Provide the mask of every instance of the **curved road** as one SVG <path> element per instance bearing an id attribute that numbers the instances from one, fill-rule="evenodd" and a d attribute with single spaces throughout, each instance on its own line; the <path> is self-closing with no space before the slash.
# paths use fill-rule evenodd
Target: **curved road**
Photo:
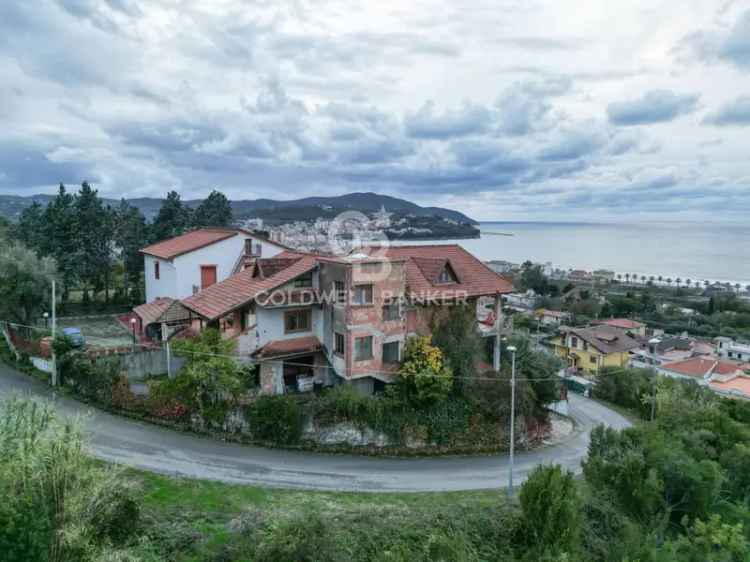
<path id="1" fill-rule="evenodd" d="M 108 414 L 64 397 L 56 397 L 56 404 L 63 414 L 90 413 L 85 425 L 91 436 L 91 448 L 94 455 L 100 458 L 136 468 L 189 477 L 252 485 L 325 490 L 356 491 L 407 491 L 411 492 L 488 489 L 506 486 L 508 476 L 508 455 L 403 459 L 332 455 L 264 448 L 222 442 Z M 586 455 L 591 427 L 601 423 L 617 428 L 627 427 L 631 424 L 621 415 L 595 402 L 571 393 L 570 398 L 571 415 L 576 421 L 575 431 L 562 443 L 516 454 L 514 481 L 520 484 L 534 467 L 541 463 L 556 463 L 580 473 L 580 462 Z M 50 387 L 0 363 L 0 399 L 13 393 L 53 397 Z"/>

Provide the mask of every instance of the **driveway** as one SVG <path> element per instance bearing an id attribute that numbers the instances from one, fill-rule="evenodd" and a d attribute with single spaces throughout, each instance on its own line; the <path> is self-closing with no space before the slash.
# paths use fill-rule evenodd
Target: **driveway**
<path id="1" fill-rule="evenodd" d="M 141 469 L 189 477 L 261 486 L 325 490 L 386 492 L 415 492 L 488 489 L 506 486 L 508 475 L 508 455 L 403 459 L 321 454 L 255 447 L 223 442 L 180 432 L 108 414 L 64 397 L 55 397 L 57 407 L 64 414 L 89 414 L 84 424 L 91 436 L 91 452 L 102 459 Z M 580 473 L 580 464 L 587 452 L 590 429 L 601 423 L 617 428 L 629 427 L 629 421 L 619 414 L 595 402 L 571 393 L 569 397 L 571 414 L 577 423 L 574 433 L 562 443 L 530 451 L 517 452 L 515 460 L 514 483 L 520 484 L 534 467 L 541 463 L 556 463 Z M 14 393 L 53 398 L 53 390 L 42 383 L 0 363 L 0 399 Z"/>

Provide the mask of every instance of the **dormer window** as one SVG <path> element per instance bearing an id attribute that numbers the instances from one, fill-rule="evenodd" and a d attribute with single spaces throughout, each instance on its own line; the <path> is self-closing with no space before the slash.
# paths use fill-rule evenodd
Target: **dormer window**
<path id="1" fill-rule="evenodd" d="M 450 265 L 447 263 L 438 276 L 437 283 L 441 284 L 445 284 L 456 283 L 457 279 Z"/>

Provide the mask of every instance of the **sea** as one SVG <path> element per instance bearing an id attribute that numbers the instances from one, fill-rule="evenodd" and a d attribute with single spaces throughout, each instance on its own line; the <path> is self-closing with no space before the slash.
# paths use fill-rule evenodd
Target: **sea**
<path id="1" fill-rule="evenodd" d="M 549 263 L 554 267 L 565 269 L 606 269 L 622 274 L 670 277 L 684 280 L 739 283 L 744 287 L 750 283 L 750 224 L 720 224 L 689 222 L 593 223 L 571 222 L 483 222 L 479 225 L 481 236 L 475 239 L 412 241 L 398 242 L 404 244 L 456 243 L 483 260 L 503 260 L 519 264 L 527 260 L 537 263 Z"/>

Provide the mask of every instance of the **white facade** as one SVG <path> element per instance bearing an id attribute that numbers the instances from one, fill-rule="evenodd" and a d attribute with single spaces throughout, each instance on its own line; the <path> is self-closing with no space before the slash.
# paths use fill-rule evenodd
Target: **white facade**
<path id="1" fill-rule="evenodd" d="M 724 337 L 719 337 L 714 339 L 717 343 L 717 352 L 720 357 L 745 362 L 750 362 L 750 344 L 745 344 L 737 342 L 730 338 Z"/>
<path id="2" fill-rule="evenodd" d="M 189 297 L 201 289 L 201 266 L 216 266 L 216 283 L 220 282 L 232 275 L 245 251 L 245 239 L 252 239 L 253 251 L 257 246 L 261 246 L 260 257 L 269 258 L 283 251 L 283 247 L 243 232 L 236 235 L 175 257 L 171 261 L 144 254 L 145 268 L 146 302 L 150 302 L 160 297 L 168 297 L 179 300 Z M 156 263 L 158 263 L 159 274 L 157 280 L 156 273 Z"/>

